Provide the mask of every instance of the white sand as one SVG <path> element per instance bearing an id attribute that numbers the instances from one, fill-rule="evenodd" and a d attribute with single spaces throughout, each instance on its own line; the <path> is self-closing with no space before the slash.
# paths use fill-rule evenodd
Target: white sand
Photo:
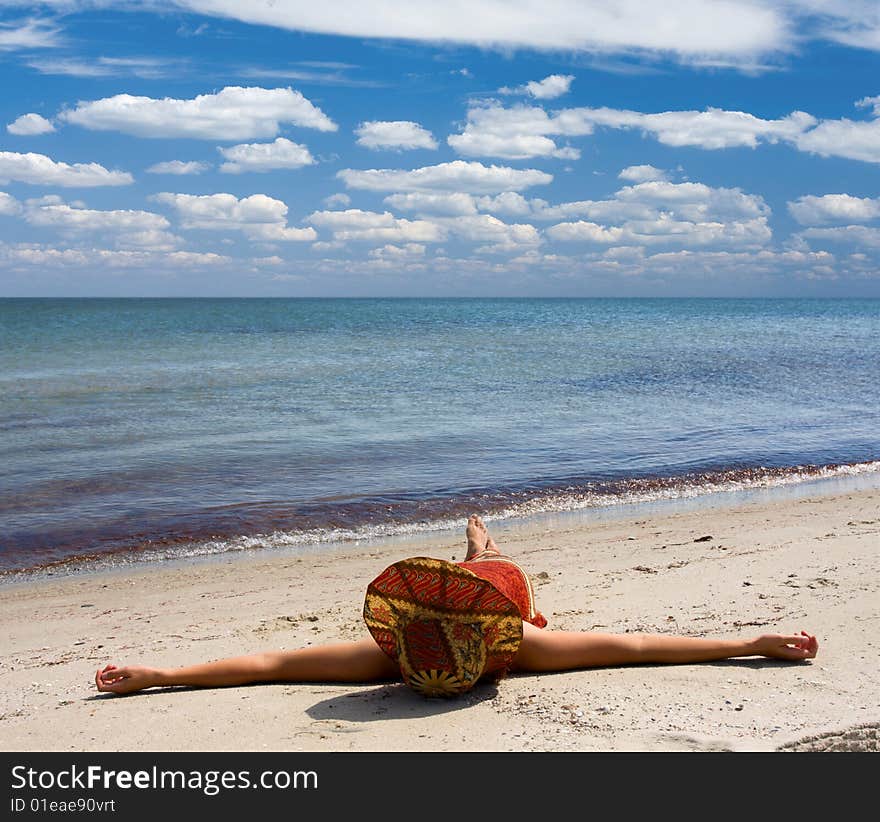
<path id="1" fill-rule="evenodd" d="M 49 579 L 0 586 L 0 693 L 0 748 L 9 751 L 240 751 L 803 750 L 877 750 L 880 721 L 880 538 L 880 489 L 795 498 L 771 494 L 731 507 L 646 515 L 596 522 L 562 516 L 549 520 L 489 525 L 499 544 L 533 574 L 539 606 L 554 628 L 737 636 L 806 630 L 819 636 L 820 653 L 812 662 L 794 664 L 758 659 L 679 666 L 649 666 L 508 677 L 496 687 L 484 685 L 453 701 L 426 700 L 402 685 L 263 685 L 229 689 L 150 691 L 124 698 L 96 693 L 92 681 L 96 668 L 108 662 L 178 665 L 266 649 L 365 636 L 360 614 L 365 584 L 392 561 L 413 554 L 462 559 L 464 536 L 412 538 L 373 546 L 350 546 L 308 555 L 258 553 L 199 562 Z"/>

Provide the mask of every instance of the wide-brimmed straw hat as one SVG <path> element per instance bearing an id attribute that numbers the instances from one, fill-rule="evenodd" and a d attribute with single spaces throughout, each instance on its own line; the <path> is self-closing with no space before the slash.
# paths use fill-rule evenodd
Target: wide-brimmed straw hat
<path id="1" fill-rule="evenodd" d="M 418 556 L 392 564 L 368 585 L 364 606 L 364 619 L 377 644 L 399 666 L 404 682 L 424 696 L 453 696 L 469 690 L 484 675 L 504 676 L 511 664 L 522 640 L 522 617 L 516 605 L 490 582 L 452 562 Z"/>

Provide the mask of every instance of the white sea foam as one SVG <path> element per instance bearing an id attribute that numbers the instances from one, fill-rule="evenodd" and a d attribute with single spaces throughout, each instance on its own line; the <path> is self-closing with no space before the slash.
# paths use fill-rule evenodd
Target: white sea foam
<path id="1" fill-rule="evenodd" d="M 857 464 L 813 467 L 806 466 L 779 473 L 741 477 L 733 479 L 670 478 L 660 487 L 597 493 L 585 490 L 547 494 L 500 507 L 484 516 L 487 521 L 522 519 L 543 514 L 570 512 L 666 501 L 696 499 L 731 492 L 779 488 L 837 478 L 856 477 L 880 472 L 880 460 Z M 351 528 L 315 528 L 307 530 L 277 530 L 270 533 L 178 544 L 171 547 L 115 556 L 107 561 L 114 565 L 264 550 L 308 548 L 346 543 L 369 542 L 391 537 L 449 531 L 461 528 L 461 516 L 398 523 L 367 524 Z"/>

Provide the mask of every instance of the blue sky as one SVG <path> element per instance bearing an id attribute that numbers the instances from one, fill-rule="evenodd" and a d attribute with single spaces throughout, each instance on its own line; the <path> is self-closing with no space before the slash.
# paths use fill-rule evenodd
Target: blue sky
<path id="1" fill-rule="evenodd" d="M 880 296 L 880 3 L 836 0 L 611 2 L 426 2 L 326 2 L 203 0 L 0 2 L 0 69 L 3 81 L 0 157 L 0 296 Z"/>

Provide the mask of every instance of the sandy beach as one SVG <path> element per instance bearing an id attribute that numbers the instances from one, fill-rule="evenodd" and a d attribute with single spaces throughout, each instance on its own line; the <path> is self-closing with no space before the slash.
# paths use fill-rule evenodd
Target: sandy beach
<path id="1" fill-rule="evenodd" d="M 368 545 L 348 545 L 300 555 L 265 552 L 4 584 L 0 590 L 0 747 L 7 751 L 628 751 L 732 750 L 737 751 L 877 750 L 880 745 L 880 488 L 797 496 L 768 492 L 744 502 L 648 513 L 637 510 L 600 521 L 569 515 L 488 524 L 499 545 L 532 573 L 539 605 L 552 628 L 738 636 L 807 630 L 819 636 L 820 655 L 809 663 L 788 663 L 753 658 L 687 666 L 645 666 L 511 677 L 450 701 L 426 700 L 398 683 L 366 685 L 278 684 L 211 690 L 148 691 L 127 698 L 97 693 L 92 682 L 96 668 L 110 662 L 172 666 L 272 648 L 287 648 L 366 635 L 360 614 L 365 584 L 394 560 L 411 554 L 463 559 L 464 535 L 446 533 Z"/>

